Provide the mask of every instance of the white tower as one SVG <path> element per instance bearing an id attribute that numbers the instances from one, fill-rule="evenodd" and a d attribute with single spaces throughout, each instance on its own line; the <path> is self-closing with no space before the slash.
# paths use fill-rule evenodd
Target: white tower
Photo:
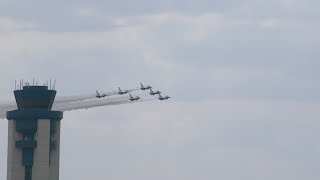
<path id="1" fill-rule="evenodd" d="M 8 126 L 8 148 L 7 171 L 7 180 L 59 180 L 59 162 L 60 140 L 60 121 L 63 117 L 63 113 L 58 111 L 51 111 L 54 100 L 56 94 L 56 90 L 48 90 L 48 86 L 24 86 L 23 89 L 14 91 L 18 109 L 16 110 L 7 112 Z"/>

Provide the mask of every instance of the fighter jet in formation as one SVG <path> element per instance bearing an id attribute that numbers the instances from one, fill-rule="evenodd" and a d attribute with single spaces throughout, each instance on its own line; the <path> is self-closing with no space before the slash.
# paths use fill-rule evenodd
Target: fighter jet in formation
<path id="1" fill-rule="evenodd" d="M 119 89 L 118 94 L 122 95 L 125 94 L 126 94 L 130 92 L 129 90 L 121 90 L 121 88 L 119 87 L 117 88 Z"/>
<path id="2" fill-rule="evenodd" d="M 158 99 L 161 100 L 166 100 L 170 98 L 169 96 L 161 96 L 161 95 L 160 93 Z"/>
<path id="3" fill-rule="evenodd" d="M 150 90 L 149 94 L 153 96 L 158 94 L 159 95 L 158 99 L 161 100 L 166 100 L 172 97 L 166 96 L 161 96 L 161 92 L 159 90 L 155 91 L 153 91 L 151 86 L 147 85 L 148 86 L 143 86 L 142 82 L 141 84 L 140 82 L 141 87 L 139 88 L 144 91 L 144 90 L 149 89 L 150 89 Z"/>
<path id="4" fill-rule="evenodd" d="M 130 99 L 129 97 L 130 102 L 131 101 L 135 101 L 140 99 L 142 99 L 138 96 L 133 97 L 129 92 Z"/>
<path id="5" fill-rule="evenodd" d="M 96 89 L 96 97 L 98 98 L 102 98 L 107 96 L 107 95 L 103 93 L 104 94 L 100 94 Z"/>
<path id="6" fill-rule="evenodd" d="M 154 95 L 162 93 L 161 92 L 157 90 L 158 91 L 153 91 L 151 87 L 150 90 L 150 95 Z"/>
<path id="7" fill-rule="evenodd" d="M 144 91 L 145 90 L 153 88 L 152 87 L 148 85 L 146 86 L 145 86 L 141 83 L 139 84 L 141 85 L 140 89 Z"/>

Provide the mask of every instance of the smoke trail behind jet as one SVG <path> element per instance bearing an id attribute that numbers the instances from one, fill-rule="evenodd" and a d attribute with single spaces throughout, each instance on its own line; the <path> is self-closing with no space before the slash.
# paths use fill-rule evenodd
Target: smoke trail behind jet
<path id="1" fill-rule="evenodd" d="M 98 97 L 95 96 L 97 95 L 92 93 L 92 94 L 81 95 L 71 96 L 57 96 L 55 99 L 54 104 L 59 103 L 67 103 L 75 101 L 81 101 L 90 99 L 94 99 Z M 7 111 L 12 110 L 16 108 L 17 108 L 16 103 L 12 101 L 12 102 L 1 103 L 0 106 L 0 111 L 3 110 Z M 107 92 L 102 92 L 99 94 L 103 94 L 107 96 L 103 98 L 105 98 L 111 96 L 113 96 L 118 95 L 118 91 L 111 91 Z M 128 89 L 129 92 L 135 91 L 140 89 Z"/>
<path id="2" fill-rule="evenodd" d="M 6 103 L 0 104 L 0 117 L 2 117 L 1 113 L 2 115 L 3 113 L 5 117 L 6 110 L 7 111 L 10 111 L 18 108 L 17 107 L 17 106 L 15 102 L 10 102 Z"/>
<path id="3" fill-rule="evenodd" d="M 71 96 L 60 96 L 62 97 L 57 96 L 55 100 L 55 103 L 67 103 L 75 101 L 81 101 L 91 99 L 95 99 L 96 97 L 97 99 L 96 94 L 86 94 L 88 95 Z M 103 94 L 107 96 L 103 97 L 104 98 L 111 96 L 113 96 L 118 95 L 118 91 L 113 91 L 109 92 L 99 92 L 99 94 L 100 94 L 102 95 Z M 139 89 L 128 89 L 129 93 L 130 92 L 138 90 Z"/>
<path id="4" fill-rule="evenodd" d="M 155 100 L 156 99 L 144 99 L 136 101 L 132 101 L 128 100 L 128 97 L 124 96 L 119 96 L 121 97 L 117 97 L 100 100 L 94 99 L 96 100 L 71 101 L 73 102 L 66 103 L 66 102 L 54 104 L 52 109 L 54 110 L 61 111 L 69 111 L 81 109 L 85 109 L 97 107 L 106 106 L 117 105 L 133 103 L 140 102 Z M 6 117 L 6 112 L 9 111 L 16 109 L 16 107 L 10 107 L 12 108 L 0 109 L 0 119 L 5 119 Z"/>
<path id="5" fill-rule="evenodd" d="M 0 114 L 0 119 L 5 119 L 6 117 L 6 111 L 2 111 L 1 109 Z"/>
<path id="6" fill-rule="evenodd" d="M 91 101 L 81 101 L 81 103 L 74 102 L 65 104 L 58 104 L 54 107 L 53 108 L 54 110 L 63 111 L 68 111 L 81 109 L 85 109 L 97 107 L 115 105 L 126 104 L 140 102 L 154 100 L 152 99 L 148 99 L 136 101 L 133 102 L 129 100 L 127 98 L 125 99 L 115 99 L 111 101 L 109 98 L 109 100 Z"/>
<path id="7" fill-rule="evenodd" d="M 55 100 L 55 103 L 61 103 L 65 102 L 66 103 L 74 101 L 80 101 L 84 100 L 97 98 L 96 95 L 97 94 L 87 94 L 87 95 L 71 96 L 60 96 L 62 97 L 57 96 Z M 105 97 L 117 95 L 119 93 L 115 91 L 112 92 L 101 92 L 101 94 L 105 94 L 107 96 Z"/>

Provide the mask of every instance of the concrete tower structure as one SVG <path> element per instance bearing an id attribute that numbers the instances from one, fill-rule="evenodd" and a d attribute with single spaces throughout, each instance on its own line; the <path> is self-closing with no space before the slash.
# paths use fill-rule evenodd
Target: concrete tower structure
<path id="1" fill-rule="evenodd" d="M 46 86 L 30 86 L 26 85 L 21 89 L 13 91 L 14 93 L 17 105 L 17 110 L 9 111 L 7 113 L 8 125 L 8 148 L 7 171 L 7 180 L 59 180 L 59 162 L 60 140 L 60 121 L 63 117 L 63 113 L 58 111 L 53 111 L 51 110 L 54 100 L 56 94 L 56 90 L 51 90 Z"/>

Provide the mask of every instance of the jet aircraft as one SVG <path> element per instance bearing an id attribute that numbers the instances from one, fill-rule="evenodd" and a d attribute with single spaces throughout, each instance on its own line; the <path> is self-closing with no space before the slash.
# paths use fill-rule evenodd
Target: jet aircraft
<path id="1" fill-rule="evenodd" d="M 148 85 L 146 86 L 145 86 L 141 83 L 139 84 L 141 85 L 140 89 L 144 91 L 145 90 L 153 88 L 152 87 Z"/>
<path id="2" fill-rule="evenodd" d="M 121 90 L 121 88 L 119 87 L 117 88 L 119 89 L 118 94 L 120 94 L 121 95 L 129 93 L 129 90 Z"/>
<path id="3" fill-rule="evenodd" d="M 161 100 L 166 100 L 170 98 L 169 96 L 161 96 L 161 95 L 160 93 L 158 99 Z"/>
<path id="4" fill-rule="evenodd" d="M 104 94 L 100 94 L 96 89 L 96 97 L 98 98 L 102 98 L 107 96 L 107 95 L 103 93 Z"/>
<path id="5" fill-rule="evenodd" d="M 129 92 L 130 99 L 129 100 L 131 101 L 135 101 L 140 99 L 142 99 L 138 96 L 133 97 Z"/>
<path id="6" fill-rule="evenodd" d="M 150 89 L 150 95 L 154 95 L 162 93 L 159 91 L 153 91 L 151 87 Z"/>

